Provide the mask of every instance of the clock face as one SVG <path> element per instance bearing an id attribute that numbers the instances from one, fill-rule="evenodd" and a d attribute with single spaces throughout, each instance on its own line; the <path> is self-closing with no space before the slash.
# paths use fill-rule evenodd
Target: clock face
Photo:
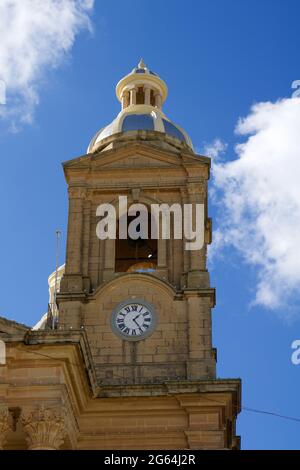
<path id="1" fill-rule="evenodd" d="M 155 317 L 155 313 L 153 307 L 149 304 L 143 301 L 127 301 L 119 304 L 113 312 L 111 324 L 113 330 L 116 334 L 124 339 L 137 341 L 143 339 L 151 334 L 154 330 L 156 318 Z"/>

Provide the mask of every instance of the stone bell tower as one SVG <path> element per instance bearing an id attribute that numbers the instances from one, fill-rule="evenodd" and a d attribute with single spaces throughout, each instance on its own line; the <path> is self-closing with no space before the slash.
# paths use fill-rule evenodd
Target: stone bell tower
<path id="1" fill-rule="evenodd" d="M 238 439 L 235 435 L 235 421 L 240 405 L 240 382 L 236 380 L 216 380 L 216 350 L 212 347 L 211 311 L 215 303 L 215 291 L 211 286 L 206 264 L 207 245 L 211 242 L 211 221 L 207 213 L 207 185 L 210 169 L 210 158 L 195 154 L 190 138 L 185 131 L 165 116 L 162 107 L 168 93 L 166 83 L 142 62 L 117 84 L 116 93 L 122 109 L 113 122 L 99 131 L 91 141 L 87 154 L 64 163 L 64 170 L 69 192 L 69 215 L 65 272 L 57 299 L 59 314 L 56 320 L 56 328 L 60 332 L 83 331 L 87 340 L 92 367 L 95 372 L 95 404 L 116 419 L 115 426 L 105 428 L 111 435 L 110 443 L 99 438 L 95 448 L 134 448 L 135 436 L 139 436 L 139 448 L 228 448 L 238 448 Z M 120 238 L 118 229 L 115 239 L 99 239 L 97 229 L 100 219 L 97 210 L 100 205 L 111 204 L 117 215 L 117 229 L 124 218 L 130 222 L 133 216 L 119 209 L 119 196 L 127 198 L 128 206 L 139 204 L 149 209 L 151 205 L 204 204 L 204 246 L 198 250 L 190 251 L 186 249 L 187 240 L 174 237 L 174 216 L 170 215 L 170 239 Z M 150 215 L 148 221 L 148 233 L 155 222 Z M 118 428 L 117 444 L 115 434 Z"/>

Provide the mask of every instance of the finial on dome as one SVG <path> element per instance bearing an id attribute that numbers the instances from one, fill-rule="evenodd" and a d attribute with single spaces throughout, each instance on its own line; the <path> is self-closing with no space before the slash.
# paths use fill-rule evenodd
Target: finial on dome
<path id="1" fill-rule="evenodd" d="M 143 58 L 141 58 L 139 64 L 138 63 L 138 68 L 140 68 L 145 69 L 146 67 L 145 63 L 144 62 Z"/>

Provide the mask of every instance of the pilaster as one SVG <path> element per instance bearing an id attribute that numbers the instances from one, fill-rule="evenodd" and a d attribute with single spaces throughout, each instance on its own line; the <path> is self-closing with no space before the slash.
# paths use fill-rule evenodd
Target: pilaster
<path id="1" fill-rule="evenodd" d="M 86 196 L 86 189 L 82 187 L 69 187 L 69 209 L 68 230 L 66 256 L 66 270 L 61 283 L 60 292 L 83 292 L 82 265 L 83 223 L 84 211 L 84 203 Z"/>
<path id="2" fill-rule="evenodd" d="M 204 219 L 202 228 L 204 237 L 204 246 L 199 250 L 190 251 L 188 272 L 187 281 L 188 288 L 209 287 L 210 283 L 209 274 L 206 268 L 206 255 L 205 232 L 205 228 L 206 224 Z M 189 204 L 192 204 L 193 208 L 193 223 L 195 220 L 195 216 L 196 204 L 202 204 L 206 207 L 206 182 L 202 179 L 200 183 L 187 183 L 187 194 L 186 198 Z M 203 214 L 206 220 L 206 213 Z M 187 242 L 184 239 L 184 244 Z"/>

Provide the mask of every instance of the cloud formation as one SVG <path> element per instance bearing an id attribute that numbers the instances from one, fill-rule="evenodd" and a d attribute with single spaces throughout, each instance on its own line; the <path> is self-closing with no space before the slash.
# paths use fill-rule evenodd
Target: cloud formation
<path id="1" fill-rule="evenodd" d="M 295 293 L 299 300 L 300 277 L 300 98 L 289 98 L 274 102 L 265 102 L 254 105 L 249 115 L 238 122 L 236 133 L 246 139 L 243 143 L 237 145 L 235 149 L 237 158 L 231 161 L 225 162 L 218 160 L 218 156 L 225 148 L 219 140 L 206 149 L 212 156 L 213 182 L 214 190 L 219 206 L 219 225 L 215 234 L 213 255 L 226 245 L 236 248 L 247 263 L 257 267 L 257 283 L 254 303 L 275 309 L 291 304 Z"/>
<path id="2" fill-rule="evenodd" d="M 48 69 L 58 67 L 71 49 L 78 33 L 85 29 L 91 30 L 91 23 L 90 16 L 93 10 L 94 0 L 1 0 L 0 5 L 0 82 L 6 86 L 6 105 L 0 105 L 0 117 L 8 119 L 13 128 L 23 123 L 28 123 L 32 122 L 34 110 L 39 101 L 39 90 L 41 81 L 45 76 Z"/>

